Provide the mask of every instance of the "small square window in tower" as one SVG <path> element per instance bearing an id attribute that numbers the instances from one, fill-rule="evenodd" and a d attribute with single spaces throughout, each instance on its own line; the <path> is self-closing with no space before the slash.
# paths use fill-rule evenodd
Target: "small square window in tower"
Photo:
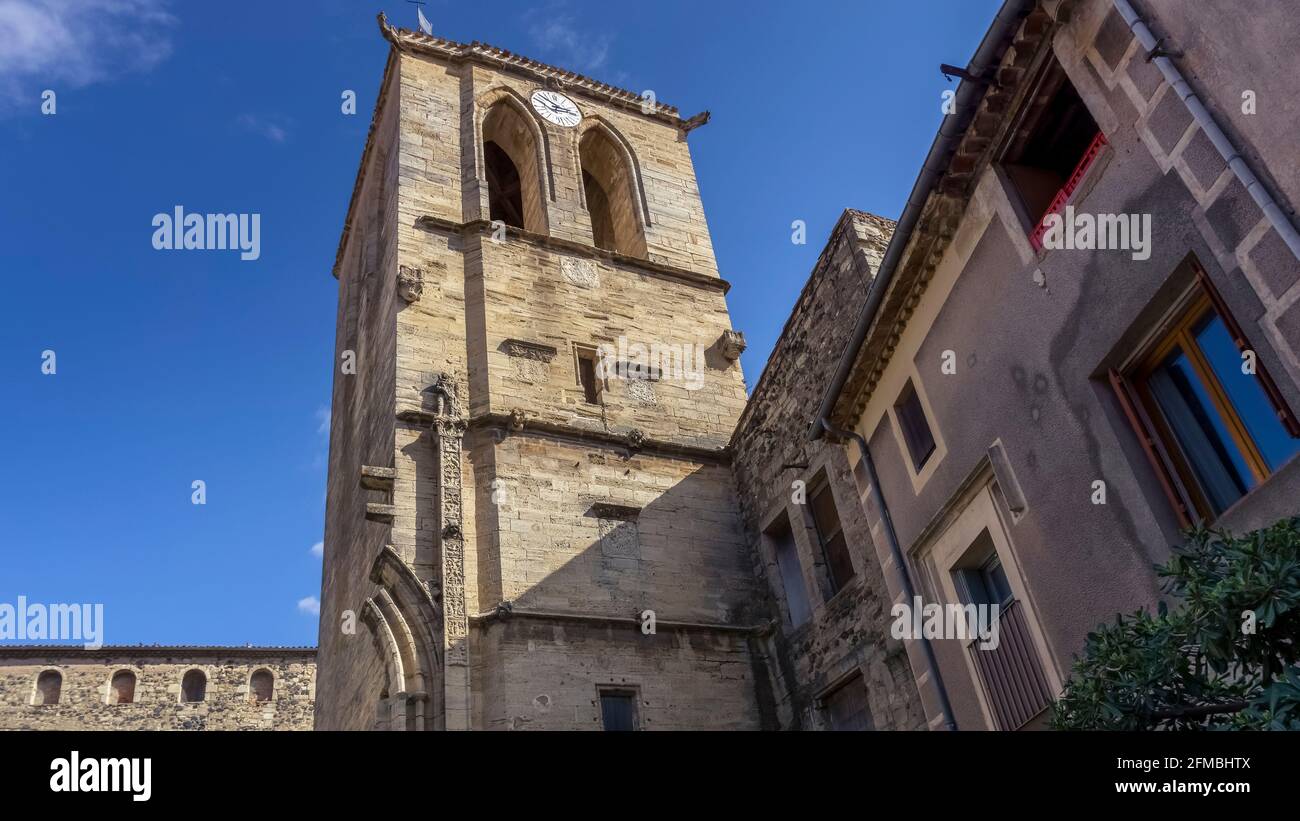
<path id="1" fill-rule="evenodd" d="M 637 721 L 635 705 L 635 692 L 628 690 L 611 690 L 600 691 L 600 701 L 603 729 L 607 731 L 633 731 L 637 729 Z"/>
<path id="2" fill-rule="evenodd" d="M 895 405 L 895 411 L 914 471 L 919 472 L 935 450 L 935 441 L 918 394 L 912 381 L 908 380 Z"/>
<path id="3" fill-rule="evenodd" d="M 598 377 L 597 358 L 597 352 L 593 349 L 579 347 L 576 351 L 576 364 L 578 380 L 583 392 L 584 401 L 588 404 L 600 405 L 601 381 Z"/>
<path id="4" fill-rule="evenodd" d="M 1106 140 L 1084 102 L 1057 61 L 1049 57 L 1010 137 L 1000 163 L 1017 195 L 1032 229 L 1031 240 L 1037 248 L 1040 244 L 1044 217 L 1063 209 Z"/>

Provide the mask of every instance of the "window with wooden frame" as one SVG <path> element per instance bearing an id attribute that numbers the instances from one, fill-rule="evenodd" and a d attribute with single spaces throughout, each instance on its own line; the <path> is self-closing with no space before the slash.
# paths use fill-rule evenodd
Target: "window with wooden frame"
<path id="1" fill-rule="evenodd" d="M 855 573 L 838 513 L 830 486 L 823 473 L 810 497 L 810 505 L 815 527 L 824 556 L 828 566 L 833 592 L 837 592 L 855 577 Z"/>
<path id="2" fill-rule="evenodd" d="M 1300 451 L 1300 425 L 1202 268 L 1195 265 L 1197 283 L 1143 357 L 1123 373 L 1111 369 L 1109 376 L 1125 413 L 1136 432 L 1183 527 L 1213 521 Z"/>

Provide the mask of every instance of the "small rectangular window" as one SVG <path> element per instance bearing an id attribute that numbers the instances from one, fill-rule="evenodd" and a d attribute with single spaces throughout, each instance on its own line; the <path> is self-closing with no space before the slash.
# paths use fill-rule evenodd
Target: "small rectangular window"
<path id="1" fill-rule="evenodd" d="M 606 731 L 636 731 L 635 692 L 626 690 L 601 690 L 600 698 L 603 728 Z"/>
<path id="2" fill-rule="evenodd" d="M 789 619 L 792 627 L 799 627 L 809 619 L 811 612 L 796 545 L 788 520 L 783 519 L 767 533 L 773 542 L 777 563 L 786 600 Z"/>
<path id="3" fill-rule="evenodd" d="M 578 381 L 583 391 L 584 401 L 589 404 L 598 405 L 600 401 L 601 385 L 597 373 L 597 351 L 580 347 L 576 352 Z"/>
<path id="4" fill-rule="evenodd" d="M 895 406 L 895 412 L 915 471 L 919 472 L 935 449 L 935 441 L 918 394 L 913 383 L 910 379 L 905 386 Z"/>
<path id="5" fill-rule="evenodd" d="M 823 702 L 831 731 L 868 731 L 874 729 L 868 706 L 868 692 L 860 675 L 855 675 L 852 679 L 824 697 Z"/>
<path id="6" fill-rule="evenodd" d="M 853 579 L 855 573 L 830 486 L 823 477 L 820 488 L 812 494 L 810 506 L 819 540 L 829 569 L 833 589 L 837 592 Z"/>

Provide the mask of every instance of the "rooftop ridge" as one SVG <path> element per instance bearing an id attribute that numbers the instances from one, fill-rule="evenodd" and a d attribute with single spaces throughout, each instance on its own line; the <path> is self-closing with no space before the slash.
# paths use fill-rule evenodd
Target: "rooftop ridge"
<path id="1" fill-rule="evenodd" d="M 8 645 L 0 644 L 0 659 L 13 652 L 17 651 L 23 654 L 30 654 L 34 651 L 72 651 L 78 653 L 94 653 L 135 651 L 196 652 L 260 652 L 315 653 L 318 648 L 314 646 L 240 645 L 173 645 L 151 644 L 126 644 L 114 645 L 106 644 L 96 648 L 87 648 L 78 643 L 46 643 L 42 644 L 18 644 Z"/>
<path id="2" fill-rule="evenodd" d="M 708 111 L 683 119 L 676 106 L 656 101 L 651 111 L 645 111 L 645 102 L 638 93 L 600 81 L 585 75 L 536 60 L 509 50 L 478 40 L 465 43 L 395 26 L 388 22 L 385 14 L 379 13 L 380 32 L 396 47 L 425 50 L 450 59 L 461 60 L 477 59 L 488 64 L 512 67 L 534 75 L 561 89 L 578 89 L 586 93 L 637 111 L 645 116 L 660 120 L 689 131 L 708 120 Z"/>

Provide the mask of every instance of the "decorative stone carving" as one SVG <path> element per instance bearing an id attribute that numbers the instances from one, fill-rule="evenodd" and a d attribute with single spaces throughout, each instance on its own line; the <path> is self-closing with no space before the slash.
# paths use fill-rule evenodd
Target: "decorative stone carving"
<path id="1" fill-rule="evenodd" d="M 646 436 L 644 432 L 635 428 L 628 431 L 625 437 L 629 446 L 635 449 L 641 448 L 644 444 L 646 440 Z"/>
<path id="2" fill-rule="evenodd" d="M 463 539 L 463 534 L 460 525 L 456 523 L 449 523 L 444 528 L 442 532 L 442 539 Z"/>
<path id="3" fill-rule="evenodd" d="M 598 522 L 599 539 L 602 555 L 613 558 L 639 558 L 639 537 L 636 519 L 600 518 Z"/>
<path id="4" fill-rule="evenodd" d="M 397 289 L 400 296 L 409 304 L 419 300 L 423 291 L 423 275 L 421 269 L 407 266 L 400 266 L 397 278 Z"/>
<path id="5" fill-rule="evenodd" d="M 436 375 L 429 387 L 425 388 L 426 393 L 432 394 L 434 399 L 434 415 L 440 417 L 454 417 L 456 413 L 455 405 L 456 391 L 456 384 L 454 378 L 449 374 L 444 372 Z"/>
<path id="6" fill-rule="evenodd" d="M 596 517 L 601 555 L 610 558 L 640 558 L 639 534 L 637 521 L 641 512 L 641 508 L 628 505 L 605 502 L 598 502 L 591 505 L 589 515 Z"/>
<path id="7" fill-rule="evenodd" d="M 551 362 L 558 352 L 555 347 L 517 339 L 506 339 L 502 347 L 509 356 L 519 379 L 528 382 L 543 382 L 548 380 Z"/>
<path id="8" fill-rule="evenodd" d="M 657 396 L 654 387 L 653 382 L 649 380 L 634 379 L 627 382 L 627 394 L 630 399 L 642 405 L 657 405 Z"/>
<path id="9" fill-rule="evenodd" d="M 509 425 L 511 430 L 518 432 L 524 429 L 526 422 L 526 414 L 524 410 L 520 408 L 513 408 L 510 413 L 510 421 Z"/>
<path id="10" fill-rule="evenodd" d="M 504 340 L 504 347 L 508 355 L 515 357 L 527 358 L 547 362 L 551 362 L 557 353 L 556 347 L 534 342 L 512 338 Z"/>
<path id="11" fill-rule="evenodd" d="M 565 257 L 560 260 L 561 274 L 570 283 L 583 288 L 600 288 L 599 274 L 595 262 L 590 260 Z"/>
<path id="12" fill-rule="evenodd" d="M 728 329 L 723 331 L 720 341 L 720 347 L 722 355 L 728 360 L 733 362 L 739 359 L 747 346 L 743 332 Z"/>

